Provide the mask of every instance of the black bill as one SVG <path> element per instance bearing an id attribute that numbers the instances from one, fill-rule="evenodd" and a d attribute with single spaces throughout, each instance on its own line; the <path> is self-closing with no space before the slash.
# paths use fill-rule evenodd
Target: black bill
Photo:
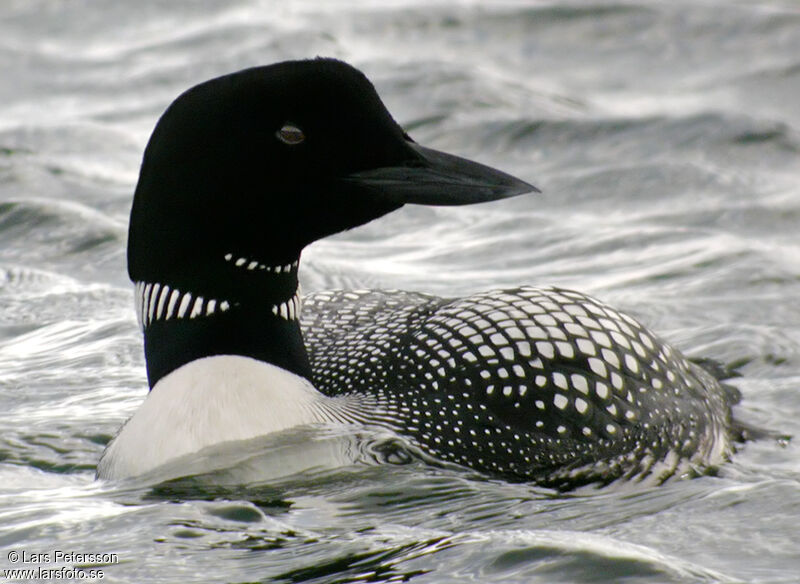
<path id="1" fill-rule="evenodd" d="M 345 181 L 358 183 L 394 202 L 405 204 L 438 205 L 465 205 L 507 198 L 531 192 L 541 192 L 536 187 L 511 175 L 475 162 L 409 142 L 408 146 L 418 155 L 400 165 L 376 168 L 351 174 L 346 177 Z"/>

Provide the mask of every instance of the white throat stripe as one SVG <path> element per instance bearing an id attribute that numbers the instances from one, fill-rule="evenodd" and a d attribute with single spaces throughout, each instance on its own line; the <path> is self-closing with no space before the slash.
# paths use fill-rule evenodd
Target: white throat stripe
<path id="1" fill-rule="evenodd" d="M 245 257 L 239 257 L 235 259 L 235 257 L 231 252 L 224 255 L 225 262 L 232 262 L 237 267 L 251 271 L 257 270 L 262 271 L 276 273 L 288 273 L 298 269 L 299 263 L 299 259 L 289 264 L 274 266 L 270 266 Z"/>

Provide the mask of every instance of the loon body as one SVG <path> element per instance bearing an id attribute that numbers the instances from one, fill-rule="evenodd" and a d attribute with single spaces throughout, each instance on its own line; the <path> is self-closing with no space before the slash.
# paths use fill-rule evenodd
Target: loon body
<path id="1" fill-rule="evenodd" d="M 651 477 L 659 481 L 692 468 L 719 464 L 732 452 L 731 407 L 735 397 L 710 372 L 695 364 L 630 317 L 578 292 L 553 288 L 519 287 L 450 300 L 411 292 L 341 291 L 316 293 L 300 301 L 297 276 L 302 248 L 317 239 L 367 222 L 408 204 L 458 205 L 492 201 L 537 190 L 533 186 L 494 169 L 418 145 L 395 123 L 366 77 L 347 64 L 326 58 L 249 69 L 197 85 L 176 99 L 160 119 L 146 149 L 131 213 L 127 268 L 136 288 L 137 314 L 144 333 L 150 395 L 110 443 L 97 468 L 100 478 L 136 476 L 209 446 L 310 424 L 372 424 L 392 429 L 434 457 L 488 473 L 561 486 Z"/>

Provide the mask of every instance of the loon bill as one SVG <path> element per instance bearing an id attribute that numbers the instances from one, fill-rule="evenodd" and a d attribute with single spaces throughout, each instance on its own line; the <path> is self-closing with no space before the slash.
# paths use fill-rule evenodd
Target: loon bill
<path id="1" fill-rule="evenodd" d="M 314 423 L 373 424 L 391 428 L 434 457 L 487 473 L 564 487 L 623 478 L 661 481 L 691 469 L 720 464 L 732 452 L 734 392 L 630 317 L 580 293 L 556 288 L 520 287 L 450 300 L 411 292 L 343 291 L 316 293 L 300 301 L 297 270 L 302 249 L 315 240 L 368 222 L 408 204 L 459 205 L 486 202 L 538 191 L 532 185 L 494 169 L 418 145 L 396 124 L 365 75 L 343 62 L 322 58 L 247 69 L 194 86 L 176 99 L 158 121 L 145 151 L 130 218 L 128 261 L 144 343 L 150 394 L 108 446 L 98 466 L 99 478 L 120 478 L 142 474 L 209 446 Z"/>

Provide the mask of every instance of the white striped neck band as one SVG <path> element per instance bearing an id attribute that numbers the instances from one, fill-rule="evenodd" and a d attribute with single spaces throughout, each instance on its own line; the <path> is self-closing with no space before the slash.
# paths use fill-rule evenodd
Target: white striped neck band
<path id="1" fill-rule="evenodd" d="M 135 299 L 137 318 L 142 331 L 156 321 L 167 321 L 173 319 L 192 319 L 210 316 L 227 311 L 238 304 L 223 299 L 207 298 L 189 291 L 183 291 L 165 284 L 144 282 L 135 282 Z M 301 303 L 298 291 L 287 301 L 271 306 L 271 312 L 275 315 L 286 320 L 295 320 L 299 319 Z"/>

